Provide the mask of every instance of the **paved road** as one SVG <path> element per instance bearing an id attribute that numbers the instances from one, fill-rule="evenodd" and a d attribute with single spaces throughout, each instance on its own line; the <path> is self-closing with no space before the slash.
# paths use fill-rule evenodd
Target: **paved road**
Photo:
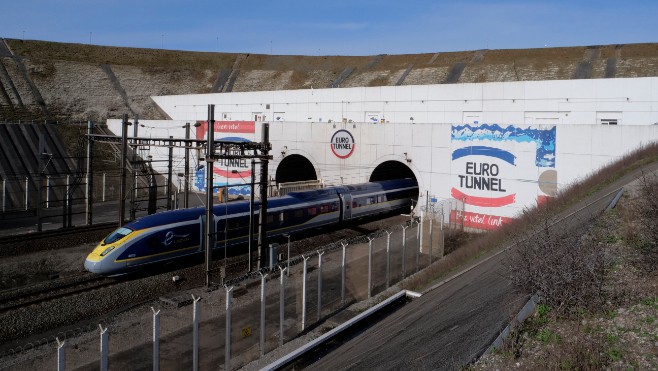
<path id="1" fill-rule="evenodd" d="M 366 369 L 415 370 L 460 368 L 482 353 L 525 302 L 526 297 L 513 293 L 510 284 L 502 275 L 501 261 L 506 255 L 501 254 L 462 276 L 413 301 L 360 335 L 354 338 L 311 366 L 318 370 Z"/>
<path id="2" fill-rule="evenodd" d="M 472 270 L 413 301 L 366 331 L 350 340 L 310 366 L 313 370 L 358 370 L 372 369 L 409 370 L 441 370 L 460 369 L 480 355 L 525 303 L 528 297 L 514 292 L 508 280 L 503 277 L 504 268 L 501 263 L 507 254 L 501 253 Z M 565 215 L 620 187 L 631 183 L 645 171 L 657 172 L 658 162 L 624 176 L 595 194 L 573 206 L 562 214 Z M 571 218 L 575 224 L 583 221 L 578 218 Z M 606 199 L 597 204 L 602 204 L 610 201 Z"/>

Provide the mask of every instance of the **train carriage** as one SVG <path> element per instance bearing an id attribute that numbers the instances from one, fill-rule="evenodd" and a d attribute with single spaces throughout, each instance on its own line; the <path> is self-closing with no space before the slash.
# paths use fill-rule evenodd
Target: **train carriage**
<path id="1" fill-rule="evenodd" d="M 272 237 L 346 223 L 363 218 L 410 210 L 412 200 L 418 196 L 417 183 L 409 178 L 347 186 L 329 187 L 323 189 L 291 193 L 285 196 L 269 198 L 266 220 L 268 237 Z M 141 267 L 164 263 L 174 260 L 203 254 L 205 207 L 190 209 L 169 211 L 141 218 L 128 223 L 110 234 L 89 254 L 85 262 L 85 268 L 90 272 L 107 275 L 122 274 L 137 270 Z M 214 249 L 225 249 L 248 242 L 249 219 L 249 201 L 243 200 L 213 206 L 213 211 L 216 236 Z M 254 233 L 259 215 L 260 202 L 254 202 Z"/>

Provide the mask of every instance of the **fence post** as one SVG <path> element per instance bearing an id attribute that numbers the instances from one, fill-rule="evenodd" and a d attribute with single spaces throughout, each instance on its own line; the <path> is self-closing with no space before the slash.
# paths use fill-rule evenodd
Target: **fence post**
<path id="1" fill-rule="evenodd" d="M 2 212 L 5 213 L 6 209 L 6 179 L 3 179 L 2 188 Z"/>
<path id="2" fill-rule="evenodd" d="M 159 316 L 160 310 L 156 311 L 153 307 L 151 307 L 153 314 L 153 371 L 159 371 L 159 324 L 160 320 Z"/>
<path id="3" fill-rule="evenodd" d="M 441 246 L 441 253 L 440 258 L 444 258 L 443 257 L 445 253 L 445 249 L 444 224 L 444 215 L 443 204 L 441 207 L 441 229 L 440 227 L 441 233 L 441 237 L 442 241 Z"/>
<path id="4" fill-rule="evenodd" d="M 193 305 L 193 370 L 198 371 L 199 367 L 199 348 L 198 350 L 199 342 L 199 324 L 198 303 L 202 297 L 196 297 L 192 293 Z"/>
<path id="5" fill-rule="evenodd" d="M 57 370 L 60 371 L 64 371 L 65 369 L 65 348 L 64 350 L 65 341 L 61 341 L 56 337 L 58 353 L 58 359 L 57 357 L 58 363 Z"/>
<path id="6" fill-rule="evenodd" d="M 390 238 L 392 233 L 387 230 L 384 231 L 387 233 L 387 239 L 386 252 L 387 256 L 386 265 L 386 288 L 388 289 L 390 286 Z"/>
<path id="7" fill-rule="evenodd" d="M 420 227 L 421 225 L 419 221 L 414 221 L 417 225 L 417 231 L 416 235 L 417 239 L 416 260 L 416 263 L 415 270 L 417 274 L 419 270 L 419 261 L 420 247 L 421 243 L 420 241 L 421 229 Z"/>
<path id="8" fill-rule="evenodd" d="M 402 278 L 403 280 L 406 276 L 406 229 L 410 227 L 406 225 L 403 225 L 402 228 L 403 232 L 402 236 Z"/>
<path id="9" fill-rule="evenodd" d="M 103 329 L 102 325 L 99 323 L 100 333 L 100 371 L 108 371 L 108 363 L 109 357 L 108 353 L 109 337 L 108 328 Z"/>
<path id="10" fill-rule="evenodd" d="M 341 242 L 342 248 L 342 254 L 341 275 L 341 305 L 344 305 L 345 301 L 345 282 L 346 260 L 346 250 L 347 244 Z"/>
<path id="11" fill-rule="evenodd" d="M 50 176 L 47 176 L 46 193 L 46 209 L 50 208 L 49 207 L 50 191 Z"/>
<path id="12" fill-rule="evenodd" d="M 307 268 L 307 262 L 310 257 L 304 257 L 304 255 L 302 255 L 303 261 L 303 271 L 302 294 L 302 323 L 301 327 L 302 331 L 305 329 L 306 321 L 306 290 Z"/>
<path id="13" fill-rule="evenodd" d="M 106 200 L 106 173 L 103 173 L 102 182 L 102 201 L 105 202 Z"/>
<path id="14" fill-rule="evenodd" d="M 433 240 L 433 225 L 434 213 L 430 214 L 432 215 L 429 221 L 429 229 L 430 227 L 429 235 L 429 262 L 428 266 L 432 264 L 432 260 Z"/>
<path id="15" fill-rule="evenodd" d="M 88 121 L 87 130 L 87 144 L 86 179 L 86 193 L 85 191 L 86 199 L 86 224 L 91 226 L 92 222 L 92 218 L 93 190 L 93 141 L 91 137 L 93 133 L 93 125 L 92 121 Z"/>
<path id="16" fill-rule="evenodd" d="M 280 281 L 280 313 L 279 317 L 280 323 L 279 328 L 280 326 L 280 331 L 279 346 L 283 346 L 284 340 L 284 331 L 285 297 L 285 285 L 286 275 L 283 273 L 288 269 L 284 267 L 285 268 L 281 268 Z"/>
<path id="17" fill-rule="evenodd" d="M 37 199 L 36 204 L 37 226 L 37 231 L 41 233 L 43 225 L 42 218 L 42 187 L 41 189 L 42 181 L 42 175 L 40 171 L 36 177 L 36 191 Z M 41 168 L 41 164 L 38 166 Z"/>
<path id="18" fill-rule="evenodd" d="M 324 253 L 324 251 L 318 251 L 318 289 L 317 320 L 319 321 L 321 317 L 322 299 L 322 256 Z"/>
<path id="19" fill-rule="evenodd" d="M 29 187 L 29 178 L 27 177 L 25 177 L 25 211 L 29 210 L 28 209 L 28 205 Z"/>
<path id="20" fill-rule="evenodd" d="M 267 274 L 265 273 L 259 272 L 261 276 L 261 301 L 260 324 L 260 356 L 262 357 L 265 352 L 265 329 L 266 325 L 265 321 L 266 297 L 266 282 Z"/>
<path id="21" fill-rule="evenodd" d="M 66 194 L 66 208 L 67 222 L 67 226 L 70 227 L 72 226 L 72 199 L 71 188 L 70 175 L 67 175 Z"/>
<path id="22" fill-rule="evenodd" d="M 368 292 L 368 299 L 370 299 L 372 295 L 372 257 L 373 253 L 372 242 L 374 238 L 372 238 L 368 236 L 368 259 Z"/>
<path id="23" fill-rule="evenodd" d="M 232 299 L 232 293 L 233 287 L 226 287 L 226 322 L 225 326 L 226 330 L 225 349 L 225 370 L 230 370 L 231 340 L 231 321 Z"/>

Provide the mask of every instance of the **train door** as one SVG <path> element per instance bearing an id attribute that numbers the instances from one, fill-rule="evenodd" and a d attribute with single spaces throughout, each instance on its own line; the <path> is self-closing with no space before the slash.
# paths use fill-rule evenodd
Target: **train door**
<path id="1" fill-rule="evenodd" d="M 340 195 L 342 200 L 342 204 L 341 205 L 343 220 L 347 220 L 352 218 L 352 195 L 348 193 L 344 193 Z"/>

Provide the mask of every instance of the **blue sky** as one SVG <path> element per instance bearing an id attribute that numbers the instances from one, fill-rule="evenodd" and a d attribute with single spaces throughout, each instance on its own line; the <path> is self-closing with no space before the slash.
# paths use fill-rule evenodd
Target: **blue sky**
<path id="1" fill-rule="evenodd" d="M 453 1 L 332 0 L 328 1 L 275 0 L 265 1 L 231 0 L 199 1 L 181 0 L 7 0 L 1 6 L 0 37 L 79 43 L 90 43 L 100 45 L 204 51 L 315 55 L 361 55 L 423 53 L 483 49 L 508 49 L 651 42 L 658 42 L 658 1 L 561 0 L 555 1 L 514 0 L 498 1 L 473 0 Z"/>

